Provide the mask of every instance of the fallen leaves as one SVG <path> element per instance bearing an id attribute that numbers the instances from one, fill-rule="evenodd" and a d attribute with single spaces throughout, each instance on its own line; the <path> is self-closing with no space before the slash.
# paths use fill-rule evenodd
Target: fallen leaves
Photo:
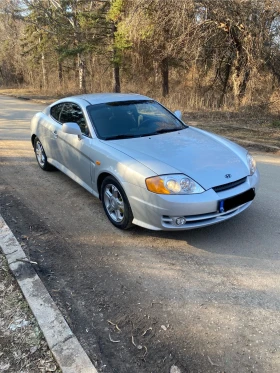
<path id="1" fill-rule="evenodd" d="M 0 372 L 18 372 L 27 373 L 31 372 L 42 373 L 55 372 L 59 373 L 60 371 L 44 339 L 35 319 L 32 314 L 15 280 L 10 273 L 3 255 L 0 254 L 0 333 L 1 337 L 0 368 Z"/>

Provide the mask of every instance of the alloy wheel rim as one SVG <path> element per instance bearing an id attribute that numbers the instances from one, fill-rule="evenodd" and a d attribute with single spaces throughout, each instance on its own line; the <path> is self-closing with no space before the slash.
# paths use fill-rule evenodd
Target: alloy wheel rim
<path id="1" fill-rule="evenodd" d="M 45 157 L 43 148 L 41 143 L 39 142 L 41 141 L 37 141 L 36 146 L 36 155 L 38 162 L 42 168 L 45 164 Z"/>
<path id="2" fill-rule="evenodd" d="M 121 223 L 124 219 L 124 202 L 122 196 L 120 192 L 116 186 L 112 184 L 107 184 L 105 188 L 104 195 L 104 201 L 106 209 L 108 213 L 112 220 L 118 223 Z"/>

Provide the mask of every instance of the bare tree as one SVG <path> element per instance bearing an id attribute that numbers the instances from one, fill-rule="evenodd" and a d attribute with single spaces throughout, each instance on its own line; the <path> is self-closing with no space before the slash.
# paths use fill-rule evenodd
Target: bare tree
<path id="1" fill-rule="evenodd" d="M 229 89 L 233 92 L 236 107 L 240 105 L 245 95 L 252 71 L 264 67 L 264 46 L 271 43 L 273 36 L 271 32 L 273 23 L 275 23 L 279 17 L 279 2 L 273 1 L 249 0 L 229 0 L 225 1 L 211 0 L 206 0 L 197 2 L 199 13 L 199 22 L 204 34 L 205 43 L 202 50 L 211 66 L 211 61 L 216 61 L 216 77 L 215 81 L 220 81 L 222 86 L 220 98 L 220 106 L 223 106 L 224 98 Z M 212 58 L 217 55 L 219 58 Z"/>
<path id="2" fill-rule="evenodd" d="M 280 0 L 73 0 L 0 0 L 0 82 L 6 85 L 24 82 L 33 86 L 48 89 L 53 81 L 52 86 L 84 92 L 89 88 L 108 89 L 112 84 L 114 92 L 120 92 L 122 84 L 137 92 L 141 86 L 145 92 L 157 93 L 159 89 L 163 97 L 174 95 L 174 87 L 177 95 L 187 97 L 190 90 L 204 105 L 221 106 L 233 102 L 236 108 L 252 99 L 259 100 L 260 84 L 261 79 L 272 82 L 270 87 L 266 86 L 266 101 L 280 83 L 280 45 L 279 41 L 280 21 Z M 207 101 L 204 97 L 210 97 L 212 101 Z"/>
<path id="3" fill-rule="evenodd" d="M 195 3 L 191 0 L 152 0 L 154 1 L 136 2 L 132 5 L 130 15 L 127 20 L 132 26 L 130 34 L 133 41 L 139 53 L 146 53 L 145 58 L 153 61 L 159 68 L 161 76 L 162 92 L 163 97 L 169 95 L 169 75 L 170 67 L 175 66 L 187 66 L 191 60 L 195 58 L 196 44 Z"/>

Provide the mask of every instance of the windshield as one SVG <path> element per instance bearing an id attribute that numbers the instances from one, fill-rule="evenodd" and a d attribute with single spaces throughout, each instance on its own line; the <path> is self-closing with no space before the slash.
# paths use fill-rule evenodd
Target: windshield
<path id="1" fill-rule="evenodd" d="M 88 113 L 96 130 L 97 134 L 101 139 L 108 140 L 155 135 L 162 133 L 176 131 L 184 129 L 187 127 L 178 119 L 165 108 L 155 101 L 148 100 L 146 101 L 134 101 L 116 102 L 87 106 Z"/>

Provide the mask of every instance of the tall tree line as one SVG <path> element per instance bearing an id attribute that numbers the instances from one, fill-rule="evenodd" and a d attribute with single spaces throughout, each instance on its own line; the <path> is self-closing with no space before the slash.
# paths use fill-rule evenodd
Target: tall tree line
<path id="1" fill-rule="evenodd" d="M 221 107 L 231 105 L 236 106 L 269 102 L 273 94 L 279 89 L 280 77 L 280 0 L 93 0 L 0 0 L 0 86 L 23 85 L 59 94 L 73 92 L 122 91 L 135 91 L 151 95 L 178 99 L 193 106 Z"/>

